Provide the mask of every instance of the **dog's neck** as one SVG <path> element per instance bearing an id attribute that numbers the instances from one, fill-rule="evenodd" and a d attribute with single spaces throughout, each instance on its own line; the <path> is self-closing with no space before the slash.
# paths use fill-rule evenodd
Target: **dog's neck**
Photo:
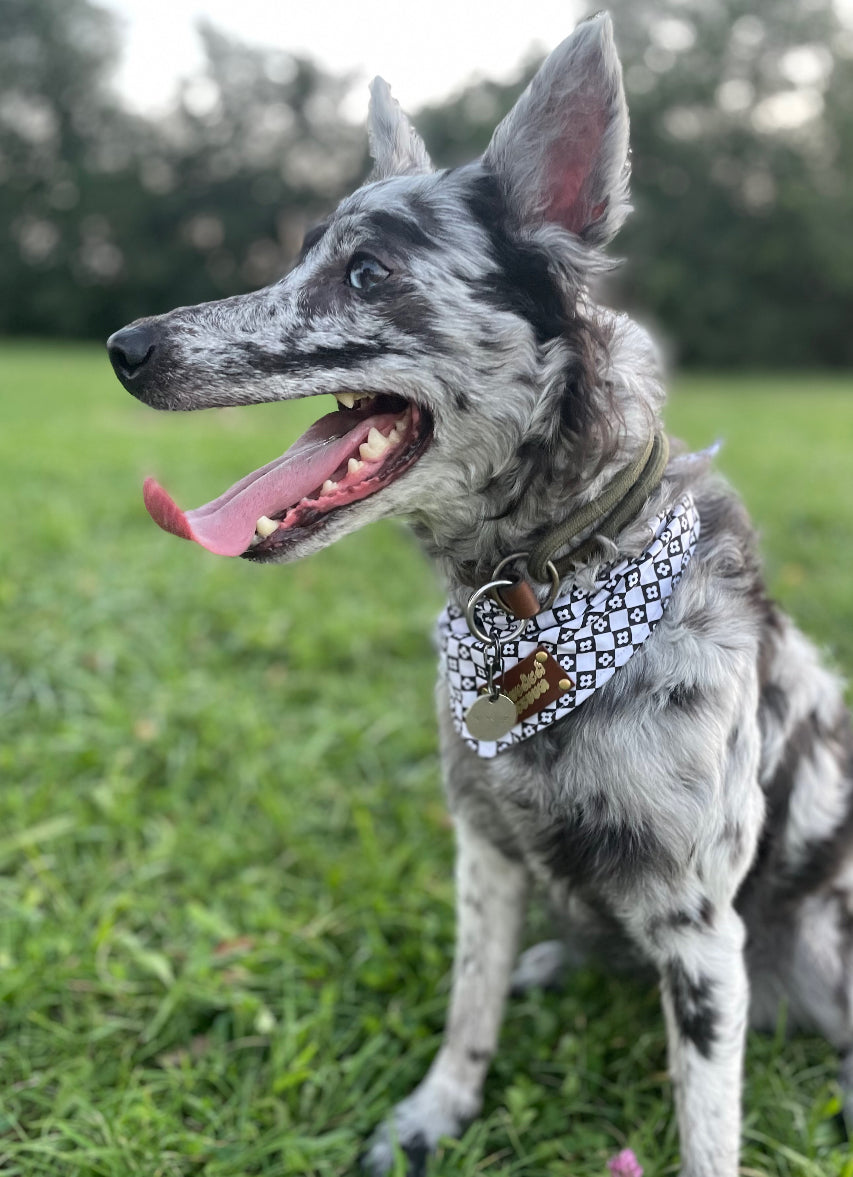
<path id="1" fill-rule="evenodd" d="M 475 521 L 471 519 L 467 526 L 445 528 L 440 532 L 415 522 L 414 531 L 429 555 L 438 562 L 452 596 L 463 596 L 491 579 L 496 565 L 512 553 L 529 552 L 579 507 L 589 504 L 594 507 L 603 490 L 637 454 L 626 453 L 623 462 L 609 462 L 578 491 L 576 478 L 555 478 L 553 469 L 530 483 L 524 502 L 500 518 L 488 517 L 481 502 Z M 594 532 L 606 512 L 603 507 L 596 520 L 577 536 L 578 541 Z M 621 551 L 621 534 L 612 549 L 614 555 Z"/>
<path id="2" fill-rule="evenodd" d="M 528 551 L 578 508 L 597 499 L 608 484 L 641 456 L 649 441 L 650 433 L 659 427 L 659 411 L 663 398 L 657 358 L 645 332 L 623 316 L 613 316 L 614 329 L 607 372 L 601 375 L 621 423 L 609 453 L 584 452 L 583 446 L 567 441 L 563 450 L 551 455 L 534 470 L 521 495 L 509 496 L 509 504 L 498 502 L 492 486 L 472 495 L 463 514 L 414 521 L 415 534 L 443 573 L 451 599 L 461 600 L 489 579 L 496 564 L 514 552 Z M 607 556 L 631 555 L 644 533 L 641 520 L 634 519 L 616 538 Z M 654 513 L 661 500 L 656 493 L 644 514 Z M 584 453 L 585 466 L 579 466 L 578 453 Z"/>

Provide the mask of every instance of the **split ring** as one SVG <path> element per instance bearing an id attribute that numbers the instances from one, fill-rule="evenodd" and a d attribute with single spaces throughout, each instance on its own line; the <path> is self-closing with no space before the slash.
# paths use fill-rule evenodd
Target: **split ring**
<path id="1" fill-rule="evenodd" d="M 510 587 L 515 581 L 505 578 L 491 580 L 473 592 L 468 599 L 465 609 L 465 617 L 469 630 L 473 636 L 485 645 L 495 642 L 502 645 L 519 637 L 527 625 L 527 619 L 521 619 L 513 628 L 499 631 L 495 630 L 490 634 L 485 632 L 478 623 L 475 612 L 476 606 L 483 597 L 494 589 L 504 587 Z"/>

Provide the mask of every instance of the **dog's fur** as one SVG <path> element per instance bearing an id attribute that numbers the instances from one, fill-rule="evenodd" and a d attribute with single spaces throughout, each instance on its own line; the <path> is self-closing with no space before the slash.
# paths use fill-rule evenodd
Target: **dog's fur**
<path id="1" fill-rule="evenodd" d="M 425 1079 L 370 1142 L 363 1162 L 372 1175 L 390 1171 L 396 1139 L 418 1173 L 441 1136 L 458 1134 L 476 1114 L 510 986 L 530 882 L 544 885 L 574 947 L 619 938 L 659 972 L 680 1132 L 683 1177 L 735 1177 L 738 1168 L 741 1075 L 746 1022 L 772 1028 L 784 998 L 791 1023 L 821 1032 L 840 1050 L 847 1113 L 853 1112 L 853 738 L 839 683 L 788 619 L 766 598 L 752 528 L 741 503 L 703 459 L 676 456 L 641 516 L 608 548 L 607 560 L 638 554 L 650 539 L 648 520 L 689 490 L 697 503 L 702 531 L 692 562 L 651 639 L 601 690 L 565 719 L 487 762 L 461 743 L 439 688 L 442 760 L 457 835 L 458 945 L 445 1042 Z M 585 22 L 552 53 L 476 164 L 433 172 L 424 146 L 379 79 L 373 86 L 369 128 L 375 173 L 307 240 L 295 269 L 267 290 L 146 320 L 158 347 L 127 387 L 157 408 L 186 409 L 300 397 L 343 390 L 399 393 L 430 411 L 434 438 L 422 458 L 391 486 L 294 535 L 274 556 L 296 560 L 380 515 L 404 515 L 445 574 L 450 598 L 461 605 L 503 556 L 527 548 L 635 458 L 660 420 L 663 393 L 654 348 L 637 324 L 590 302 L 589 281 L 603 266 L 600 253 L 627 214 L 628 120 L 610 22 L 604 15 Z M 551 981 L 566 960 L 558 943 L 525 953 L 514 979 L 519 986 Z M 349 260 L 359 250 L 380 257 L 391 279 L 364 295 L 342 281 Z M 590 585 L 597 569 L 586 567 L 574 579 Z"/>

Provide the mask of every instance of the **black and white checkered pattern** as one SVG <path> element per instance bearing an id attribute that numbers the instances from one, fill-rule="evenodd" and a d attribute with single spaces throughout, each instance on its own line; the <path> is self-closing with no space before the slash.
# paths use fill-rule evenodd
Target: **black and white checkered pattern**
<path id="1" fill-rule="evenodd" d="M 455 727 L 468 745 L 486 759 L 529 737 L 579 706 L 623 665 L 653 632 L 693 553 L 700 529 L 699 518 L 692 498 L 687 494 L 676 504 L 671 513 L 654 521 L 654 540 L 638 558 L 607 568 L 590 593 L 573 586 L 554 602 L 553 607 L 530 620 L 519 638 L 502 646 L 505 672 L 543 645 L 559 662 L 576 685 L 497 741 L 478 741 L 471 736 L 464 723 L 465 714 L 486 682 L 485 654 L 481 643 L 470 634 L 462 611 L 449 604 L 438 619 L 438 631 L 442 670 L 447 678 Z M 487 597 L 477 606 L 484 629 L 506 626 L 506 615 Z"/>

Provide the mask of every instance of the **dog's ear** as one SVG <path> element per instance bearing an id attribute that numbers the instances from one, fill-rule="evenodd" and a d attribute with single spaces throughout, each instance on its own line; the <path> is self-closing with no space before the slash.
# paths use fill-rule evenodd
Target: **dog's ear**
<path id="1" fill-rule="evenodd" d="M 425 145 L 392 95 L 387 81 L 377 76 L 370 85 L 371 94 L 368 117 L 368 132 L 370 153 L 375 165 L 370 179 L 377 180 L 396 175 L 427 173 L 433 170 Z"/>
<path id="2" fill-rule="evenodd" d="M 515 211 L 525 223 L 555 222 L 593 244 L 605 244 L 616 233 L 628 211 L 628 118 L 620 64 L 614 44 L 611 19 L 605 12 L 584 22 L 550 54 L 512 110 L 498 126 L 482 162 L 498 176 Z"/>

